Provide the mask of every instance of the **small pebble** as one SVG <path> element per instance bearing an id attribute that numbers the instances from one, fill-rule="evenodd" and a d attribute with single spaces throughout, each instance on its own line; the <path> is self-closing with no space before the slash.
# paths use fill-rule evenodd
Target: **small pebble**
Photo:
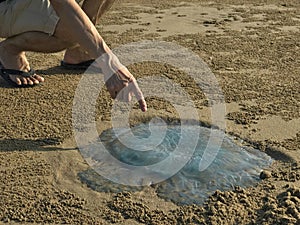
<path id="1" fill-rule="evenodd" d="M 260 173 L 260 179 L 267 179 L 272 177 L 272 173 L 270 171 L 264 170 Z"/>

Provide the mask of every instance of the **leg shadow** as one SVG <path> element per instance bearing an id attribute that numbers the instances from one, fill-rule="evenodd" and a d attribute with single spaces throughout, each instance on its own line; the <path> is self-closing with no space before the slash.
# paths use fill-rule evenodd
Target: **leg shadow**
<path id="1" fill-rule="evenodd" d="M 57 147 L 61 142 L 61 140 L 53 138 L 50 138 L 46 139 L 38 139 L 34 140 L 26 139 L 6 139 L 0 140 L 0 152 L 21 151 L 50 151 L 65 150 L 69 150 L 71 149 L 66 149 L 58 147 Z"/>

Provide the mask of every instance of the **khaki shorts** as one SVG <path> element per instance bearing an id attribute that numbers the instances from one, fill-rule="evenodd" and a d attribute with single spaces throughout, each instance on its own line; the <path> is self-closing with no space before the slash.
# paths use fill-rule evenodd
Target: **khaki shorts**
<path id="1" fill-rule="evenodd" d="M 0 37 L 5 38 L 13 36 L 24 32 L 35 31 L 43 32 L 53 36 L 59 18 L 54 10 L 50 4 L 49 0 L 6 0 L 0 4 Z"/>

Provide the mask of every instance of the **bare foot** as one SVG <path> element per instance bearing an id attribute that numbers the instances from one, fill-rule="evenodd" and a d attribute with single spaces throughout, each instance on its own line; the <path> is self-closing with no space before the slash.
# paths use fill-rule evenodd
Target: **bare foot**
<path id="1" fill-rule="evenodd" d="M 63 60 L 66 63 L 72 64 L 76 64 L 84 62 L 92 59 L 88 54 L 79 47 L 78 46 L 76 47 L 67 49 L 65 52 Z"/>
<path id="2" fill-rule="evenodd" d="M 0 60 L 2 68 L 3 69 L 8 69 L 17 70 L 25 72 L 30 72 L 30 67 L 26 57 L 25 52 L 19 52 L 13 47 L 8 44 L 6 44 L 6 41 L 4 41 L 0 43 Z M 21 75 L 11 75 L 10 73 L 9 78 L 10 78 L 12 82 L 16 83 L 18 85 L 35 85 L 44 82 L 44 78 L 36 74 L 30 75 L 32 76 L 25 77 Z"/>

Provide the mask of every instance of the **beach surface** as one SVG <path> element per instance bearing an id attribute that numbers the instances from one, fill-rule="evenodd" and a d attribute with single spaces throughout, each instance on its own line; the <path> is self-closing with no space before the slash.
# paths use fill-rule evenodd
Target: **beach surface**
<path id="1" fill-rule="evenodd" d="M 226 108 L 225 119 L 225 133 L 244 140 L 245 144 L 256 148 L 274 158 L 272 166 L 263 172 L 261 181 L 257 186 L 245 188 L 235 187 L 230 191 L 218 191 L 208 198 L 204 205 L 180 205 L 159 197 L 155 185 L 146 186 L 138 190 L 110 191 L 96 191 L 80 180 L 79 174 L 89 170 L 89 166 L 78 150 L 74 137 L 74 129 L 72 123 L 72 112 L 75 92 L 83 75 L 77 71 L 64 70 L 58 66 L 64 52 L 50 54 L 32 53 L 27 54 L 32 67 L 46 78 L 46 82 L 42 85 L 32 88 L 23 89 L 11 88 L 4 80 L 0 79 L 0 191 L 0 224 L 149 224 L 300 224 L 300 43 L 300 0 L 250 0 L 246 1 L 236 0 L 159 0 L 126 0 L 116 2 L 97 27 L 109 46 L 113 49 L 138 41 L 163 41 L 181 46 L 201 58 L 214 74 L 223 93 Z M 183 88 L 190 97 L 199 115 L 199 122 L 212 125 L 211 108 L 205 95 L 199 87 L 185 72 L 173 65 L 159 62 L 146 61 L 128 65 L 129 70 L 139 79 L 151 76 L 163 75 Z M 130 124 L 137 124 L 158 116 L 169 121 L 176 121 L 180 117 L 173 106 L 162 98 L 148 96 L 147 100 L 149 109 L 147 113 L 139 112 L 135 106 L 130 114 Z M 97 100 L 95 116 L 98 132 L 111 128 L 111 114 L 113 103 L 104 87 Z M 164 86 L 158 86 L 153 92 L 164 92 Z"/>

